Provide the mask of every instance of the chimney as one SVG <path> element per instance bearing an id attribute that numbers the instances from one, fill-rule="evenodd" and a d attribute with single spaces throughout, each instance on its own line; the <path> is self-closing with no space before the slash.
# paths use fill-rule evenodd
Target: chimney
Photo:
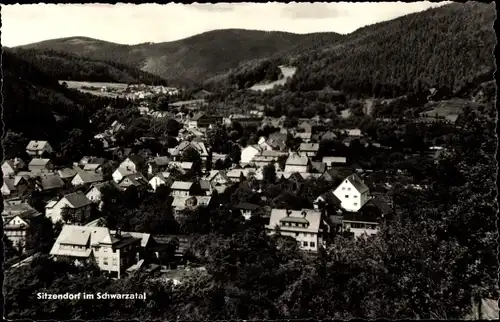
<path id="1" fill-rule="evenodd" d="M 307 214 L 307 211 L 305 210 L 303 210 L 301 214 L 302 214 L 303 218 L 306 218 Z"/>
<path id="2" fill-rule="evenodd" d="M 292 212 L 291 210 L 287 209 L 286 210 L 286 214 L 288 218 Z"/>

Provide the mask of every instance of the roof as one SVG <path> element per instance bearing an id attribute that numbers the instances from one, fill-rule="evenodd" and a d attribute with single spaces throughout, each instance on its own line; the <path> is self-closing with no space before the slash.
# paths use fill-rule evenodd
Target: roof
<path id="1" fill-rule="evenodd" d="M 334 132 L 330 131 L 327 131 L 321 135 L 321 139 L 324 140 L 331 140 L 337 138 L 337 136 Z"/>
<path id="2" fill-rule="evenodd" d="M 326 193 L 325 193 L 318 197 L 315 201 L 316 202 L 322 199 L 326 204 L 331 205 L 340 205 L 341 203 L 341 201 L 337 198 L 333 192 L 334 191 L 330 191 Z"/>
<path id="3" fill-rule="evenodd" d="M 138 173 L 134 173 L 124 176 L 122 179 L 119 183 L 119 186 L 122 187 L 136 186 L 140 186 L 147 185 L 148 181 L 142 174 Z M 130 184 L 126 184 L 126 182 L 130 182 Z"/>
<path id="4" fill-rule="evenodd" d="M 205 180 L 200 180 L 199 182 L 201 189 L 206 191 L 207 190 L 211 190 L 212 187 L 209 181 Z"/>
<path id="5" fill-rule="evenodd" d="M 336 156 L 325 156 L 324 158 L 323 156 L 322 162 L 328 165 L 330 165 L 333 163 L 346 163 L 347 161 L 346 157 Z"/>
<path id="6" fill-rule="evenodd" d="M 199 112 L 195 114 L 190 120 L 192 121 L 196 121 L 205 116 L 206 115 L 202 112 Z"/>
<path id="7" fill-rule="evenodd" d="M 317 152 L 319 149 L 319 143 L 301 143 L 299 147 L 299 151 L 312 152 Z"/>
<path id="8" fill-rule="evenodd" d="M 30 162 L 29 164 L 30 168 L 32 166 L 46 166 L 50 161 L 50 159 L 33 158 Z"/>
<path id="9" fill-rule="evenodd" d="M 382 214 L 387 214 L 391 212 L 392 212 L 392 210 L 390 206 L 386 200 L 384 200 L 384 197 L 380 196 L 376 196 L 378 197 L 372 198 L 364 205 L 362 209 L 364 209 L 372 206 L 375 207 L 380 210 Z"/>
<path id="10" fill-rule="evenodd" d="M 126 176 L 134 173 L 134 171 L 132 170 L 121 167 L 119 167 L 114 171 L 119 173 L 124 177 Z"/>
<path id="11" fill-rule="evenodd" d="M 274 230 L 277 225 L 281 227 L 279 229 L 288 231 L 297 232 L 319 233 L 320 226 L 321 220 L 321 212 L 314 210 L 308 209 L 298 210 L 276 209 L 272 209 L 270 218 L 268 226 L 267 224 L 265 229 Z M 279 224 L 284 218 L 286 222 L 287 221 L 295 220 L 298 222 L 305 222 L 305 219 L 309 224 L 309 226 L 305 227 L 283 226 Z"/>
<path id="12" fill-rule="evenodd" d="M 345 179 L 347 180 L 360 192 L 358 193 L 363 193 L 369 190 L 370 189 L 366 186 L 356 173 L 350 175 Z"/>
<path id="13" fill-rule="evenodd" d="M 84 171 L 86 172 L 81 172 L 76 175 L 75 178 L 77 177 L 81 178 L 84 184 L 98 182 L 103 180 L 103 175 L 102 173 L 92 172 L 88 172 Z"/>
<path id="14" fill-rule="evenodd" d="M 371 223 L 378 223 L 379 219 L 371 213 L 363 212 L 344 212 L 342 217 L 342 221 L 364 222 Z"/>
<path id="15" fill-rule="evenodd" d="M 210 203 L 211 199 L 211 196 L 175 196 L 172 201 L 172 202 L 171 206 L 177 210 L 182 210 L 186 208 L 186 204 L 187 200 L 191 199 L 195 200 L 195 206 L 206 206 Z"/>
<path id="16" fill-rule="evenodd" d="M 15 191 L 16 189 L 15 183 L 14 185 L 15 180 L 14 178 L 4 177 L 3 180 L 3 185 L 7 187 L 10 191 Z"/>
<path id="17" fill-rule="evenodd" d="M 172 184 L 171 189 L 174 190 L 190 190 L 193 184 L 192 182 L 178 181 L 176 181 Z"/>
<path id="18" fill-rule="evenodd" d="M 8 217 L 15 216 L 26 216 L 38 213 L 39 212 L 32 207 L 26 202 L 16 203 L 9 202 L 8 200 L 4 200 L 3 202 L 4 208 L 2 212 L 2 216 Z"/>
<path id="19" fill-rule="evenodd" d="M 152 162 L 159 166 L 168 165 L 170 158 L 166 156 L 158 156 L 160 157 L 155 157 Z"/>
<path id="20" fill-rule="evenodd" d="M 135 165 L 141 164 L 145 162 L 144 158 L 141 155 L 135 154 L 131 155 L 130 155 L 126 158 L 128 159 L 134 163 Z"/>
<path id="21" fill-rule="evenodd" d="M 26 149 L 27 150 L 41 151 L 45 148 L 48 143 L 47 141 L 39 141 L 33 140 L 35 141 L 30 141 L 27 146 Z"/>
<path id="22" fill-rule="evenodd" d="M 289 156 L 286 161 L 286 165 L 307 165 L 309 162 L 308 156 L 297 153 L 290 153 Z"/>
<path id="23" fill-rule="evenodd" d="M 312 169 L 316 170 L 317 172 L 322 173 L 326 171 L 326 164 L 322 162 L 311 162 Z"/>
<path id="24" fill-rule="evenodd" d="M 83 168 L 84 171 L 95 171 L 101 167 L 103 166 L 101 164 L 97 164 L 89 163 L 87 164 L 85 164 Z"/>
<path id="25" fill-rule="evenodd" d="M 63 198 L 67 200 L 70 204 L 72 208 L 80 208 L 91 204 L 91 202 L 82 192 L 78 191 L 78 192 L 71 193 L 64 196 Z"/>
<path id="26" fill-rule="evenodd" d="M 192 168 L 193 162 L 182 162 L 174 161 L 169 163 L 169 167 L 177 167 L 184 170 L 190 170 Z"/>
<path id="27" fill-rule="evenodd" d="M 71 168 L 64 168 L 60 170 L 58 170 L 58 173 L 61 178 L 70 178 L 74 177 L 77 173 L 81 172 L 81 169 L 80 171 L 75 167 Z"/>
<path id="28" fill-rule="evenodd" d="M 49 190 L 57 188 L 60 188 L 64 186 L 64 181 L 57 175 L 46 175 L 48 176 L 43 176 L 41 179 L 41 185 L 43 190 Z"/>
<path id="29" fill-rule="evenodd" d="M 213 180 L 216 176 L 220 174 L 220 175 L 224 180 L 228 180 L 228 178 L 225 172 L 221 170 L 211 170 L 208 175 L 207 175 L 202 179 L 209 181 L 209 182 Z"/>

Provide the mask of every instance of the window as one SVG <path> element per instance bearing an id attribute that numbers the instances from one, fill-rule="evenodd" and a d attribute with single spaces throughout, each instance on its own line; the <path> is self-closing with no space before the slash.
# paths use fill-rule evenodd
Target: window
<path id="1" fill-rule="evenodd" d="M 296 237 L 300 235 L 299 234 L 297 231 L 295 234 Z"/>
<path id="2" fill-rule="evenodd" d="M 304 241 L 303 244 L 303 246 L 307 247 L 308 246 L 308 242 L 306 241 Z"/>
<path id="3" fill-rule="evenodd" d="M 354 202 L 354 206 L 357 206 L 359 204 L 355 203 Z"/>
<path id="4" fill-rule="evenodd" d="M 345 195 L 345 198 L 349 198 L 349 195 Z"/>
<path id="5" fill-rule="evenodd" d="M 358 195 L 354 195 L 354 198 L 358 198 Z"/>
<path id="6" fill-rule="evenodd" d="M 310 242 L 310 247 L 315 247 L 315 242 Z"/>
<path id="7" fill-rule="evenodd" d="M 112 258 L 112 265 L 115 266 L 117 265 L 117 259 L 116 258 Z"/>
<path id="8" fill-rule="evenodd" d="M 345 187 L 342 187 L 342 190 L 345 190 Z"/>
<path id="9" fill-rule="evenodd" d="M 349 191 L 352 189 L 349 187 L 346 189 Z"/>
<path id="10" fill-rule="evenodd" d="M 108 257 L 103 257 L 103 263 L 104 265 L 108 265 Z"/>

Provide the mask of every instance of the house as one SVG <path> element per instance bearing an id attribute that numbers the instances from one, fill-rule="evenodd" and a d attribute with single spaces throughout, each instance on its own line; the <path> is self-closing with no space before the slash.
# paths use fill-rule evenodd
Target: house
<path id="1" fill-rule="evenodd" d="M 127 268 L 135 264 L 139 259 L 139 255 L 142 239 L 132 236 L 131 234 L 116 232 L 113 235 L 107 227 L 93 227 L 69 225 L 64 225 L 51 250 L 50 254 L 57 260 L 61 259 L 72 260 L 79 264 L 91 261 L 97 264 L 101 271 L 108 272 L 113 277 L 120 278 Z"/>
<path id="2" fill-rule="evenodd" d="M 192 170 L 193 163 L 191 162 L 182 162 L 174 161 L 169 163 L 168 169 L 176 169 L 183 173 L 187 172 Z"/>
<path id="3" fill-rule="evenodd" d="M 270 134 L 267 141 L 265 142 L 270 146 L 271 146 L 273 150 L 285 151 L 287 148 L 286 141 L 287 143 L 288 133 L 277 132 L 273 132 L 275 133 Z"/>
<path id="4" fill-rule="evenodd" d="M 63 221 L 62 217 L 62 213 L 64 208 L 69 208 L 76 211 L 80 218 L 84 219 L 89 217 L 91 209 L 90 207 L 92 203 L 82 192 L 74 192 L 64 196 L 58 200 L 54 200 L 48 203 L 45 208 L 45 216 L 50 219 L 54 224 L 60 221 Z"/>
<path id="5" fill-rule="evenodd" d="M 142 174 L 138 173 L 134 173 L 124 176 L 122 179 L 118 184 L 121 190 L 125 190 L 132 186 L 139 188 L 143 187 L 147 187 L 148 183 L 148 181 Z"/>
<path id="6" fill-rule="evenodd" d="M 179 216 L 183 211 L 188 210 L 193 210 L 200 206 L 204 206 L 206 207 L 210 205 L 212 198 L 211 196 L 174 196 L 171 206 L 174 212 L 174 216 Z"/>
<path id="7" fill-rule="evenodd" d="M 250 115 L 245 115 L 233 114 L 228 117 L 223 119 L 223 123 L 228 126 L 231 126 L 234 122 L 239 123 L 243 126 L 260 126 L 264 118 L 262 116 Z"/>
<path id="8" fill-rule="evenodd" d="M 122 124 L 116 120 L 111 124 L 111 125 L 109 129 L 108 128 L 109 133 L 114 134 L 115 134 L 120 130 L 124 128 L 124 125 Z"/>
<path id="9" fill-rule="evenodd" d="M 154 158 L 150 161 L 148 163 L 148 173 L 149 175 L 153 175 L 154 173 L 163 172 L 167 170 L 168 169 L 168 165 L 170 161 L 170 158 L 166 156 L 159 156 Z"/>
<path id="10" fill-rule="evenodd" d="M 314 252 L 318 251 L 320 245 L 324 245 L 323 236 L 323 228 L 327 223 L 323 224 L 321 212 L 309 209 L 298 210 L 278 209 L 272 209 L 269 224 L 265 226 L 266 231 L 271 235 L 279 232 L 280 235 L 294 237 L 297 241 L 300 249 Z"/>
<path id="11" fill-rule="evenodd" d="M 80 160 L 79 165 L 83 167 L 86 165 L 95 165 L 96 167 L 99 165 L 101 166 L 105 164 L 106 160 L 107 159 L 97 157 L 85 156 Z"/>
<path id="12" fill-rule="evenodd" d="M 11 216 L 3 216 L 4 226 L 4 233 L 6 238 L 10 240 L 15 248 L 22 252 L 26 244 L 26 239 L 27 231 L 32 222 L 40 218 L 41 214 L 33 209 L 33 211 L 26 211 L 22 213 Z"/>
<path id="13" fill-rule="evenodd" d="M 251 145 L 246 147 L 241 150 L 240 164 L 243 166 L 248 165 L 255 156 L 259 154 L 263 151 L 259 146 L 255 145 Z"/>
<path id="14" fill-rule="evenodd" d="M 298 150 L 299 153 L 307 155 L 309 157 L 315 157 L 319 150 L 319 143 L 301 143 Z"/>
<path id="15" fill-rule="evenodd" d="M 145 164 L 145 161 L 143 157 L 139 155 L 135 154 L 133 155 L 129 155 L 119 166 L 119 168 L 125 169 L 134 173 L 140 172 Z"/>
<path id="16" fill-rule="evenodd" d="M 182 141 L 176 148 L 172 149 L 169 151 L 171 155 L 175 160 L 179 160 L 179 159 L 185 151 L 189 148 L 191 148 L 198 152 L 202 160 L 206 160 L 209 154 L 207 149 L 204 143 L 203 142 L 193 141 Z"/>
<path id="17" fill-rule="evenodd" d="M 30 141 L 27 146 L 26 149 L 27 154 L 34 157 L 38 157 L 42 156 L 45 152 L 49 154 L 53 152 L 53 149 L 50 144 L 46 141 Z"/>
<path id="18" fill-rule="evenodd" d="M 83 170 L 78 167 L 75 166 L 71 168 L 64 168 L 60 170 L 57 171 L 57 173 L 62 180 L 63 178 L 63 181 L 69 182 L 79 173 Z"/>
<path id="19" fill-rule="evenodd" d="M 326 163 L 327 169 L 331 169 L 333 167 L 337 165 L 344 165 L 347 163 L 347 159 L 346 157 L 336 156 L 324 156 L 322 160 L 322 161 L 325 165 Z"/>
<path id="20" fill-rule="evenodd" d="M 77 173 L 73 179 L 72 178 L 71 184 L 74 186 L 79 186 L 81 185 L 95 183 L 103 181 L 103 174 L 98 172 L 92 172 L 82 171 L 78 173 Z"/>
<path id="21" fill-rule="evenodd" d="M 352 212 L 357 212 L 370 198 L 369 193 L 369 189 L 363 182 L 358 175 L 354 173 L 345 178 L 342 182 L 334 191 L 335 196 L 341 201 L 341 207 L 346 210 Z"/>
<path id="22" fill-rule="evenodd" d="M 213 124 L 219 123 L 222 121 L 222 117 L 218 116 L 207 116 L 205 113 L 201 112 L 197 112 L 188 122 L 188 128 L 201 128 L 208 127 Z"/>
<path id="23" fill-rule="evenodd" d="M 227 170 L 226 175 L 229 180 L 230 181 L 235 183 L 243 181 L 245 178 L 243 169 L 232 169 L 228 171 Z"/>
<path id="24" fill-rule="evenodd" d="M 202 179 L 207 181 L 211 183 L 213 185 L 223 185 L 228 184 L 230 180 L 227 176 L 225 172 L 220 170 L 211 170 L 207 175 L 202 178 Z"/>
<path id="25" fill-rule="evenodd" d="M 149 180 L 149 184 L 154 192 L 159 186 L 163 185 L 167 187 L 170 187 L 173 182 L 173 180 L 170 173 L 168 172 L 160 172 L 162 173 L 157 173 L 154 177 Z"/>
<path id="26" fill-rule="evenodd" d="M 285 152 L 270 150 L 264 150 L 260 154 L 256 155 L 251 161 L 252 162 L 250 163 L 259 168 L 262 168 L 269 164 L 273 163 L 274 162 L 277 168 L 278 167 L 279 167 L 278 161 L 280 157 L 285 156 L 288 154 Z"/>
<path id="27" fill-rule="evenodd" d="M 320 210 L 326 207 L 327 208 L 336 208 L 340 207 L 341 203 L 341 201 L 337 198 L 333 192 L 334 191 L 330 191 L 323 194 L 316 198 L 313 202 L 314 209 L 319 210 Z"/>
<path id="28" fill-rule="evenodd" d="M 365 234 L 369 236 L 375 235 L 380 229 L 380 222 L 376 217 L 354 212 L 344 212 L 342 216 L 342 228 L 343 232 L 351 234 L 353 238 L 358 238 Z"/>
<path id="29" fill-rule="evenodd" d="M 179 181 L 175 181 L 171 186 L 171 196 L 176 196 L 187 197 L 192 195 L 194 191 L 194 184 L 191 182 Z"/>
<path id="30" fill-rule="evenodd" d="M 250 219 L 252 215 L 259 207 L 260 206 L 250 203 L 241 203 L 237 205 L 234 208 L 240 211 L 245 219 L 248 220 Z"/>
<path id="31" fill-rule="evenodd" d="M 210 182 L 202 179 L 202 180 L 199 181 L 200 188 L 203 193 L 208 196 L 212 195 L 214 188 Z"/>
<path id="32" fill-rule="evenodd" d="M 96 183 L 92 184 L 85 194 L 86 198 L 90 200 L 93 203 L 98 204 L 99 209 L 103 208 L 102 207 L 102 192 L 103 188 L 108 187 L 112 189 L 119 189 L 116 184 L 116 183 L 112 181 L 107 181 L 109 182 L 104 182 Z"/>
<path id="33" fill-rule="evenodd" d="M 9 160 L 5 160 L 2 165 L 2 172 L 4 177 L 15 173 L 26 168 L 26 165 L 22 159 L 16 157 L 16 158 Z"/>
<path id="34" fill-rule="evenodd" d="M 309 158 L 306 155 L 298 153 L 290 153 L 289 156 L 286 161 L 285 166 L 284 172 L 292 172 L 290 173 L 297 172 L 309 172 L 310 164 Z"/>
<path id="35" fill-rule="evenodd" d="M 302 123 L 298 125 L 294 135 L 295 138 L 299 138 L 303 140 L 304 142 L 308 142 L 311 140 L 312 136 L 312 127 L 310 123 L 308 122 L 302 122 Z"/>
<path id="36" fill-rule="evenodd" d="M 333 140 L 337 138 L 337 136 L 334 132 L 330 131 L 327 131 L 321 135 L 320 138 L 321 141 L 329 141 Z"/>
<path id="37" fill-rule="evenodd" d="M 356 128 L 352 129 L 345 129 L 344 131 L 347 136 L 352 137 L 361 137 L 362 135 L 361 130 Z"/>
<path id="38" fill-rule="evenodd" d="M 34 172 L 44 172 L 50 171 L 53 169 L 53 165 L 50 159 L 33 158 L 28 165 L 29 171 Z"/>
<path id="39" fill-rule="evenodd" d="M 311 162 L 311 170 L 310 168 L 311 173 L 319 173 L 321 174 L 325 172 L 327 168 L 326 166 L 327 165 L 322 162 L 313 162 L 315 161 Z"/>
<path id="40" fill-rule="evenodd" d="M 63 188 L 65 184 L 63 180 L 57 174 L 53 174 L 51 175 L 47 175 L 37 178 L 36 185 L 37 190 L 45 192 L 53 191 L 59 189 Z"/>
<path id="41" fill-rule="evenodd" d="M 102 165 L 100 164 L 92 164 L 88 163 L 90 164 L 86 164 L 83 166 L 83 170 L 86 172 L 92 172 L 96 173 L 98 172 L 102 172 Z"/>
<path id="42" fill-rule="evenodd" d="M 25 178 L 21 176 L 16 176 L 12 177 L 4 177 L 3 180 L 3 184 L 1 190 L 3 196 L 9 196 L 15 194 L 21 194 L 25 192 L 28 187 L 28 180 Z"/>
<path id="43" fill-rule="evenodd" d="M 136 172 L 129 168 L 128 169 L 126 168 L 119 167 L 113 172 L 112 176 L 113 180 L 117 183 L 118 183 L 126 176 L 134 173 Z"/>

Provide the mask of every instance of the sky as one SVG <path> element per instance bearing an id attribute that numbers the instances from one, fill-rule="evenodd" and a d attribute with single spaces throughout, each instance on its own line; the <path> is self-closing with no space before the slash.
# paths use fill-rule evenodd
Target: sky
<path id="1" fill-rule="evenodd" d="M 78 36 L 84 36 L 122 44 L 135 44 L 147 42 L 160 42 L 173 41 L 211 30 L 235 28 L 274 31 L 284 31 L 296 33 L 331 32 L 347 34 L 361 27 L 441 5 L 449 2 L 433 3 L 426 1 L 412 3 L 396 2 L 351 3 L 347 2 L 327 3 L 251 3 L 183 4 L 145 4 L 139 5 L 119 3 L 115 5 L 107 4 L 55 4 L 1 5 L 2 28 L 1 33 L 2 45 L 10 47 L 51 39 Z"/>

